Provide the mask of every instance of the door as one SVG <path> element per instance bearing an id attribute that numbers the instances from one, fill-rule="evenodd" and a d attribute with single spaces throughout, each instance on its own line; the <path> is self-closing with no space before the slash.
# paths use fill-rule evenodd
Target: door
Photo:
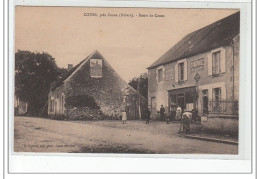
<path id="1" fill-rule="evenodd" d="M 180 93 L 178 94 L 177 95 L 177 105 L 181 107 L 182 111 L 184 111 L 182 110 L 186 108 L 185 105 L 184 97 L 184 93 Z"/>
<path id="2" fill-rule="evenodd" d="M 203 107 L 202 105 L 203 112 L 203 115 L 207 115 L 208 113 L 208 90 L 204 90 L 202 91 L 203 97 L 203 105 L 202 103 Z"/>

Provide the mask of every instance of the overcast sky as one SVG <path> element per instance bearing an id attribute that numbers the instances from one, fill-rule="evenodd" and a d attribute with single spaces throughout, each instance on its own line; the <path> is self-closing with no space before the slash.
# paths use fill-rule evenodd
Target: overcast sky
<path id="1" fill-rule="evenodd" d="M 123 8 L 88 8 L 66 7 L 16 7 L 15 26 L 15 51 L 20 50 L 28 50 L 34 52 L 47 52 L 55 58 L 58 66 L 67 68 L 67 64 L 71 64 L 76 65 L 95 50 L 99 51 L 122 78 L 128 82 L 131 78 L 139 76 L 142 73 L 148 71 L 145 69 L 155 61 L 182 38 L 189 33 L 199 29 L 238 11 L 234 10 L 178 9 Z M 108 17 L 84 16 L 84 13 L 97 13 L 97 15 L 104 13 L 118 14 L 122 13 L 133 14 L 134 18 L 126 17 Z M 139 17 L 139 14 L 155 15 L 156 14 L 164 15 L 164 17 Z"/>

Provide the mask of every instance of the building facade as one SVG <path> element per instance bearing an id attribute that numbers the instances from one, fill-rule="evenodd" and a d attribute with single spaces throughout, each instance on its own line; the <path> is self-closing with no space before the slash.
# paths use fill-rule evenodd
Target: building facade
<path id="1" fill-rule="evenodd" d="M 128 119 L 137 119 L 144 118 L 144 114 L 147 107 L 147 100 L 123 80 L 113 69 L 101 54 L 97 50 L 73 68 L 69 70 L 68 74 L 59 81 L 52 85 L 48 98 L 48 115 L 55 118 L 63 117 L 62 118 L 77 120 L 82 120 L 99 119 L 103 118 L 107 119 L 111 118 L 115 119 L 119 119 L 123 110 L 126 110 Z"/>
<path id="2" fill-rule="evenodd" d="M 174 106 L 180 106 L 183 110 L 190 111 L 197 109 L 199 116 L 208 116 L 209 114 L 224 115 L 238 115 L 239 87 L 239 18 L 240 14 L 239 12 L 189 34 L 181 40 L 148 68 L 148 105 L 151 107 L 152 117 L 156 117 L 161 105 L 164 106 L 168 115 Z"/>

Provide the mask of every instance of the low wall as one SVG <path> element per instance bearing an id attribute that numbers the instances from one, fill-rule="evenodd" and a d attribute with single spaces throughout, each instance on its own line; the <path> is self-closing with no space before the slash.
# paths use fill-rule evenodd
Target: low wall
<path id="1" fill-rule="evenodd" d="M 99 109 L 90 109 L 86 107 L 75 107 L 73 108 L 68 108 L 66 111 L 66 119 L 75 120 L 100 120 L 105 118 L 105 117 Z"/>
<path id="2" fill-rule="evenodd" d="M 232 135 L 234 136 L 238 136 L 238 122 L 239 124 L 238 116 L 202 116 L 201 119 L 201 127 L 202 131 L 210 133 L 218 133 Z"/>

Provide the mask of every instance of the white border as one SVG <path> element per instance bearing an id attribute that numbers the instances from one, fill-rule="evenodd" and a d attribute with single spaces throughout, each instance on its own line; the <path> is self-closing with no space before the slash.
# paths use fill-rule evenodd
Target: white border
<path id="1" fill-rule="evenodd" d="M 240 48 L 240 57 L 241 61 L 240 66 L 240 91 L 240 117 L 239 124 L 240 128 L 239 133 L 240 136 L 245 136 L 245 138 L 240 137 L 239 156 L 223 155 L 179 155 L 175 154 L 159 155 L 152 155 L 104 154 L 34 154 L 30 155 L 22 153 L 17 155 L 9 151 L 9 168 L 11 173 L 30 173 L 39 172 L 44 173 L 48 172 L 61 173 L 94 173 L 119 173 L 117 172 L 129 173 L 133 172 L 138 173 L 189 173 L 246 173 L 251 171 L 251 121 L 246 121 L 243 119 L 251 119 L 251 114 L 247 112 L 251 110 L 251 100 L 248 94 L 251 94 L 251 61 L 241 59 L 251 59 L 251 25 L 251 5 L 249 0 L 238 3 L 228 3 L 196 2 L 184 2 L 134 1 L 87 1 L 79 0 L 75 2 L 72 0 L 62 1 L 40 0 L 38 1 L 26 0 L 9 1 L 9 93 L 9 102 L 10 106 L 13 104 L 13 96 L 11 92 L 14 88 L 13 84 L 14 51 L 14 9 L 14 5 L 27 5 L 36 6 L 40 5 L 57 6 L 85 6 L 108 7 L 147 7 L 172 8 L 240 8 L 241 23 Z M 13 116 L 13 108 L 9 107 L 9 117 L 10 121 L 9 126 L 10 136 L 8 137 L 13 140 Z M 9 140 L 9 149 L 12 149 L 12 140 Z M 232 160 L 218 160 L 220 159 L 234 159 Z M 187 172 L 187 164 L 189 165 Z M 208 159 L 215 158 L 214 160 Z"/>

